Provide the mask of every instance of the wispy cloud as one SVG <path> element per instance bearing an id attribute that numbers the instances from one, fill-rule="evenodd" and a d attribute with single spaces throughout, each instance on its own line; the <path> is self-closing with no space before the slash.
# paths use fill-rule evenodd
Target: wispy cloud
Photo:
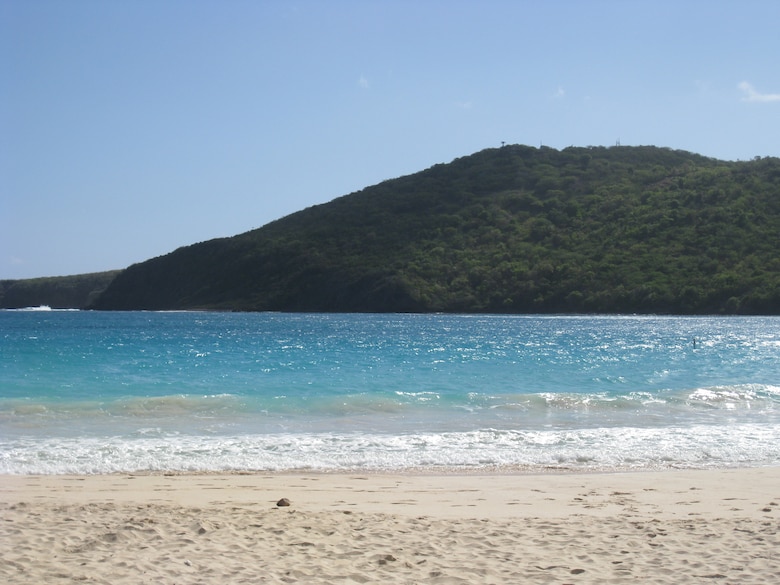
<path id="1" fill-rule="evenodd" d="M 761 93 L 756 90 L 753 85 L 746 81 L 743 81 L 737 85 L 738 87 L 744 94 L 742 101 L 751 102 L 780 102 L 780 93 Z"/>
<path id="2" fill-rule="evenodd" d="M 563 99 L 565 96 L 565 91 L 560 85 L 557 89 L 551 96 L 554 99 Z"/>
<path id="3" fill-rule="evenodd" d="M 368 89 L 370 86 L 369 81 L 365 76 L 361 76 L 358 81 L 357 83 L 360 88 L 364 89 Z"/>
<path id="4" fill-rule="evenodd" d="M 454 101 L 454 106 L 459 109 L 466 110 L 467 110 L 471 109 L 473 105 L 471 101 L 456 101 L 455 103 Z"/>

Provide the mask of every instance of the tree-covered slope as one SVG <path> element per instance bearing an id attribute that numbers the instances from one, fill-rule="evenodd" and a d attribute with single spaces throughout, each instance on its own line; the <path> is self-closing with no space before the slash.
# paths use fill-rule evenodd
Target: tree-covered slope
<path id="1" fill-rule="evenodd" d="M 0 308 L 18 308 L 33 307 L 45 305 L 55 308 L 85 308 L 91 305 L 120 271 L 103 272 L 69 276 L 11 280 L 0 280 Z"/>
<path id="2" fill-rule="evenodd" d="M 680 151 L 653 147 L 572 148 L 559 151 L 545 147 L 508 146 L 490 149 L 312 207 L 241 235 L 192 245 L 125 269 L 93 305 L 101 309 L 193 309 L 331 311 L 778 313 L 780 307 L 780 159 L 767 158 L 744 162 L 724 162 Z"/>

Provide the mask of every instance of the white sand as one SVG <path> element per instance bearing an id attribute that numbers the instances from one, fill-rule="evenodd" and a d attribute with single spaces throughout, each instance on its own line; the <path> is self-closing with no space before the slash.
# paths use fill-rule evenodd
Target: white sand
<path id="1" fill-rule="evenodd" d="M 604 474 L 451 474 L 313 474 L 0 476 L 0 583 L 204 584 L 265 583 L 544 583 L 780 583 L 780 467 L 755 469 Z M 275 506 L 282 496 L 291 500 L 291 507 Z"/>

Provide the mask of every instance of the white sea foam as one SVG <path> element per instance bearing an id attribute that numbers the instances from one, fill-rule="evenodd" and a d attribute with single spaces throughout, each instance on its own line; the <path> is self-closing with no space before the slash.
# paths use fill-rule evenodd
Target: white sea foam
<path id="1" fill-rule="evenodd" d="M 0 311 L 7 311 L 30 312 L 50 312 L 54 311 L 61 312 L 76 312 L 80 311 L 79 309 L 69 308 L 53 308 L 48 305 L 37 305 L 39 306 L 34 306 L 18 308 L 14 309 L 0 309 Z"/>
<path id="2" fill-rule="evenodd" d="M 394 471 L 418 468 L 515 468 L 529 470 L 557 469 L 586 471 L 673 468 L 730 467 L 742 465 L 771 465 L 780 460 L 780 429 L 772 425 L 749 424 L 724 427 L 705 425 L 663 428 L 612 428 L 535 431 L 514 431 L 487 429 L 481 431 L 395 435 L 362 433 L 293 433 L 229 436 L 160 434 L 158 429 L 149 429 L 133 438 L 119 436 L 99 438 L 37 439 L 23 438 L 0 441 L 0 473 L 21 474 L 103 473 L 145 471 L 322 470 L 375 470 Z"/>

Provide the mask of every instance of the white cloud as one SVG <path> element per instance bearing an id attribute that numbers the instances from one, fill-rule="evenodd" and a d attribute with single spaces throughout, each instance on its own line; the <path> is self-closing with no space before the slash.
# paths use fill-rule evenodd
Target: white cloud
<path id="1" fill-rule="evenodd" d="M 563 88 L 559 86 L 558 89 L 550 96 L 554 99 L 561 99 L 565 97 L 565 92 Z"/>
<path id="2" fill-rule="evenodd" d="M 472 108 L 472 102 L 470 101 L 459 101 L 454 103 L 454 104 L 456 108 L 464 110 L 468 110 Z"/>
<path id="3" fill-rule="evenodd" d="M 752 102 L 776 102 L 780 101 L 780 94 L 777 93 L 773 94 L 759 93 L 748 81 L 744 81 L 738 84 L 738 88 L 745 94 L 741 101 Z"/>
<path id="4" fill-rule="evenodd" d="M 358 81 L 358 86 L 364 89 L 368 89 L 370 85 L 368 80 L 365 76 L 361 76 Z"/>

